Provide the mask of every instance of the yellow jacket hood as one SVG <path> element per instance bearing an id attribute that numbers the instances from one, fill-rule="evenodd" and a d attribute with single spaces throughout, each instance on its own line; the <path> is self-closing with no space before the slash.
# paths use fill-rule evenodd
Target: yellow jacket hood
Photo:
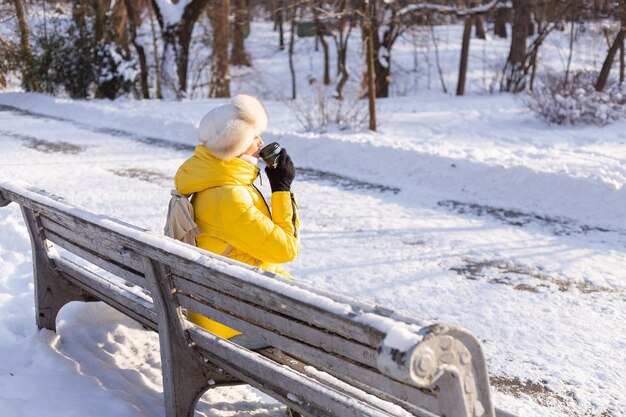
<path id="1" fill-rule="evenodd" d="M 175 176 L 175 186 L 181 194 L 187 195 L 215 187 L 229 185 L 250 185 L 257 177 L 260 169 L 240 158 L 234 158 L 228 161 L 221 160 L 212 155 L 204 145 L 199 145 L 195 148 L 193 156 L 186 160 L 178 170 Z"/>

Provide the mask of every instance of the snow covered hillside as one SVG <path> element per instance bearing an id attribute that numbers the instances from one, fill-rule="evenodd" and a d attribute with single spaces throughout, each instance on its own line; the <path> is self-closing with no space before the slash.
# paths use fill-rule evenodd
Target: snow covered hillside
<path id="1" fill-rule="evenodd" d="M 510 95 L 471 95 L 460 98 L 422 90 L 415 95 L 377 101 L 383 123 L 378 133 L 331 130 L 327 133 L 304 133 L 286 103 L 269 94 L 265 100 L 271 121 L 264 142 L 277 141 L 290 151 L 299 173 L 294 184 L 302 216 L 302 253 L 288 268 L 299 280 L 428 319 L 462 326 L 475 333 L 484 344 L 498 407 L 522 416 L 625 416 L 626 336 L 626 121 L 603 127 L 553 127 L 535 118 L 521 101 Z M 203 114 L 221 100 L 153 101 L 75 101 L 32 94 L 0 93 L 0 179 L 21 179 L 78 205 L 158 232 L 162 231 L 173 175 L 196 143 L 196 126 Z M 35 330 L 30 243 L 18 208 L 14 204 L 0 210 L 0 409 L 3 416 L 155 416 L 163 413 L 159 350 L 157 336 L 101 303 L 73 303 L 62 310 L 57 334 Z M 283 406 L 255 390 L 238 387 L 209 390 L 197 409 L 201 416 L 283 416 Z M 253 93 L 280 88 L 272 61 L 255 67 L 264 81 Z M 238 84 L 239 92 L 251 87 L 247 77 Z M 267 180 L 259 187 L 269 195 Z"/>

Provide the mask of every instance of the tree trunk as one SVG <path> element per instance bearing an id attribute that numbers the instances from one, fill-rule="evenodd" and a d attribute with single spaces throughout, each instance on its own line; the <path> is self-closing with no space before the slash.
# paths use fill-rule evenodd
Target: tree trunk
<path id="1" fill-rule="evenodd" d="M 535 21 L 532 11 L 529 13 L 528 30 L 528 37 L 534 36 L 536 34 Z"/>
<path id="2" fill-rule="evenodd" d="M 369 0 L 364 0 L 364 11 L 365 15 L 364 20 L 364 40 L 366 44 L 367 81 L 369 110 L 369 129 L 376 132 L 376 119 L 375 104 L 376 94 L 374 60 L 374 40 L 372 24 L 372 11 L 370 7 Z"/>
<path id="3" fill-rule="evenodd" d="M 291 18 L 291 22 L 290 39 L 288 52 L 289 60 L 289 66 L 291 75 L 292 93 L 292 99 L 295 100 L 296 98 L 296 78 L 295 69 L 293 61 L 293 56 L 295 40 L 296 23 L 295 22 L 295 12 Z"/>
<path id="4" fill-rule="evenodd" d="M 276 11 L 276 21 L 275 25 L 278 27 L 279 33 L 279 50 L 285 50 L 284 37 L 284 31 L 283 27 L 284 19 L 284 0 L 278 0 L 278 7 Z"/>
<path id="5" fill-rule="evenodd" d="M 349 73 L 346 62 L 347 56 L 348 41 L 353 27 L 349 24 L 347 12 L 347 0 L 340 0 L 338 9 L 339 17 L 337 24 L 337 35 L 333 35 L 336 44 L 337 54 L 337 74 L 340 78 L 336 86 L 337 100 L 343 100 L 343 89 L 349 77 Z"/>
<path id="6" fill-rule="evenodd" d="M 573 49 L 575 38 L 575 22 L 576 21 L 572 20 L 570 30 L 569 52 L 568 57 L 565 73 L 563 84 L 564 87 L 566 87 L 568 83 L 569 76 L 573 54 Z"/>
<path id="7" fill-rule="evenodd" d="M 137 42 L 137 21 L 136 23 L 137 13 L 133 6 L 133 0 L 124 0 L 127 13 L 130 40 L 137 52 L 140 66 L 140 80 L 142 97 L 145 99 L 149 99 L 148 71 L 145 51 L 143 46 Z"/>
<path id="8" fill-rule="evenodd" d="M 340 78 L 336 86 L 337 99 L 342 100 L 344 99 L 343 93 L 343 89 L 349 78 L 349 72 L 347 68 L 346 61 L 346 57 L 347 53 L 344 49 L 340 52 L 338 51 L 339 72 Z"/>
<path id="9" fill-rule="evenodd" d="M 6 69 L 0 60 L 0 89 L 5 89 L 7 84 L 6 79 Z M 2 40 L 2 37 L 0 37 L 0 54 L 4 54 L 8 55 L 9 53 L 9 48 L 7 44 Z"/>
<path id="10" fill-rule="evenodd" d="M 161 62 L 159 58 L 158 51 L 158 45 L 155 26 L 154 21 L 154 11 L 151 2 L 148 2 L 148 6 L 150 15 L 150 21 L 152 38 L 153 46 L 153 54 L 155 70 L 155 86 L 156 90 L 155 92 L 157 100 L 163 98 L 161 90 Z"/>
<path id="11" fill-rule="evenodd" d="M 233 36 L 231 54 L 231 64 L 239 66 L 251 66 L 250 58 L 245 49 L 245 45 L 244 40 L 246 27 L 249 23 L 249 15 L 246 3 L 246 0 L 234 0 L 235 6 L 235 14 Z"/>
<path id="12" fill-rule="evenodd" d="M 514 66 L 523 63 L 526 53 L 526 44 L 529 32 L 530 12 L 530 8 L 527 0 L 514 0 L 514 19 L 512 31 L 512 38 L 509 56 L 508 59 Z"/>
<path id="13" fill-rule="evenodd" d="M 212 55 L 211 77 L 209 97 L 218 98 L 230 97 L 230 82 L 228 49 L 229 43 L 229 22 L 230 0 L 214 0 L 209 10 L 211 23 L 213 29 L 212 46 L 213 50 Z"/>
<path id="14" fill-rule="evenodd" d="M 110 34 L 113 38 L 114 42 L 120 46 L 123 52 L 124 59 L 130 59 L 131 55 L 130 44 L 132 43 L 131 38 L 130 18 L 135 19 L 135 15 L 131 16 L 129 14 L 129 10 L 124 1 L 119 1 L 113 4 L 106 16 L 108 16 L 108 25 Z"/>
<path id="15" fill-rule="evenodd" d="M 523 66 L 524 68 L 527 52 L 527 40 L 529 31 L 530 13 L 531 9 L 529 0 L 513 0 L 514 10 L 514 16 L 511 45 L 504 76 L 505 77 L 503 89 L 507 91 L 518 92 L 524 89 L 524 76 Z"/>
<path id="16" fill-rule="evenodd" d="M 329 48 L 328 43 L 324 37 L 326 33 L 326 29 L 318 20 L 316 25 L 317 29 L 317 35 L 322 45 L 324 58 L 323 64 L 324 68 L 323 73 L 323 81 L 324 85 L 329 85 L 331 82 L 330 77 Z"/>
<path id="17" fill-rule="evenodd" d="M 484 17 L 481 15 L 477 15 L 473 17 L 475 28 L 475 36 L 479 39 L 484 40 L 488 39 L 487 38 L 484 22 Z"/>
<path id="18" fill-rule="evenodd" d="M 96 42 L 97 42 L 105 38 L 105 25 L 106 13 L 102 4 L 97 0 L 90 0 L 91 6 L 91 10 L 95 16 L 94 23 L 94 30 L 95 38 Z"/>
<path id="19" fill-rule="evenodd" d="M 397 26 L 395 12 L 392 11 L 392 17 L 386 22 L 383 30 L 382 39 L 379 38 L 379 16 L 378 3 L 373 0 L 368 0 L 369 18 L 369 22 L 364 23 L 370 32 L 373 45 L 373 49 L 376 93 L 376 98 L 384 98 L 389 96 L 389 90 L 391 79 L 390 71 L 391 57 L 391 49 L 400 31 Z M 394 7 L 386 4 L 382 7 Z"/>
<path id="20" fill-rule="evenodd" d="M 505 39 L 508 37 L 506 24 L 507 20 L 507 10 L 504 8 L 496 8 L 496 12 L 494 26 L 494 34 L 499 37 Z"/>
<path id="21" fill-rule="evenodd" d="M 24 88 L 28 91 L 33 91 L 37 92 L 41 91 L 38 80 L 32 69 L 32 55 L 29 42 L 29 28 L 26 19 L 26 15 L 22 0 L 13 0 L 14 2 L 16 14 L 20 31 L 20 46 L 22 58 L 24 64 L 23 73 L 23 82 Z"/>
<path id="22" fill-rule="evenodd" d="M 447 95 L 448 91 L 446 84 L 440 60 L 438 44 L 433 24 L 430 24 L 431 40 L 432 38 L 435 54 L 436 64 L 443 92 Z M 430 89 L 430 80 L 428 89 Z"/>
<path id="23" fill-rule="evenodd" d="M 622 85 L 624 82 L 624 39 L 622 39 L 622 43 L 619 47 L 619 85 Z"/>
<path id="24" fill-rule="evenodd" d="M 621 19 L 621 23 L 620 28 L 611 47 L 608 52 L 597 80 L 595 87 L 597 92 L 603 91 L 606 85 L 613 62 L 618 50 L 623 46 L 626 30 L 626 1 L 622 1 L 620 9 Z"/>
<path id="25" fill-rule="evenodd" d="M 606 85 L 615 56 L 620 47 L 624 40 L 624 30 L 620 30 L 617 35 L 611 47 L 608 52 L 597 80 L 595 87 L 596 91 L 603 91 Z"/>
<path id="26" fill-rule="evenodd" d="M 531 70 L 530 78 L 529 83 L 529 90 L 532 91 L 534 90 L 534 82 L 536 77 L 537 63 L 537 59 L 539 47 L 538 45 L 532 52 L 530 55 L 530 61 L 529 63 Z"/>
<path id="27" fill-rule="evenodd" d="M 463 96 L 465 92 L 465 88 L 467 68 L 468 60 L 471 31 L 473 24 L 473 17 L 470 15 L 465 18 L 465 23 L 462 44 L 462 49 L 461 53 L 459 71 L 457 88 L 456 93 L 457 96 Z"/>
<path id="28" fill-rule="evenodd" d="M 331 82 L 329 65 L 330 67 L 329 58 L 329 48 L 328 43 L 325 38 L 323 34 L 319 34 L 319 39 L 321 43 L 323 48 L 324 58 L 324 66 L 323 81 L 324 85 L 329 85 Z"/>

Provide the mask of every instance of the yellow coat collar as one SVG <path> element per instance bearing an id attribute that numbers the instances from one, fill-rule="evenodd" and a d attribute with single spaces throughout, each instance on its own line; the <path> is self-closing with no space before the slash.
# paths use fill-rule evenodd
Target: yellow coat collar
<path id="1" fill-rule="evenodd" d="M 253 183 L 259 174 L 259 168 L 240 158 L 236 158 L 226 161 L 218 159 L 209 152 L 207 148 L 202 145 L 197 145 L 194 151 L 194 155 L 185 161 L 178 170 L 175 176 L 175 186 L 181 193 L 186 195 L 201 191 L 210 188 L 228 185 L 243 185 L 247 186 Z"/>

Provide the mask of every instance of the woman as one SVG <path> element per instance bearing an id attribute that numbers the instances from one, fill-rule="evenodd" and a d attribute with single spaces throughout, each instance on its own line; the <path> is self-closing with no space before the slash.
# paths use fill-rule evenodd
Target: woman
<path id="1" fill-rule="evenodd" d="M 272 191 L 271 209 L 253 182 L 259 175 L 258 160 L 260 150 L 264 144 L 260 135 L 267 127 L 268 117 L 265 108 L 256 98 L 246 95 L 237 95 L 229 103 L 214 108 L 202 118 L 199 128 L 200 145 L 195 148 L 193 156 L 185 161 L 175 174 L 175 186 L 180 193 L 186 195 L 193 194 L 192 201 L 196 221 L 201 232 L 196 238 L 197 246 L 217 254 L 282 275 L 291 277 L 281 264 L 293 260 L 300 251 L 299 221 L 295 199 L 291 191 L 291 184 L 295 176 L 295 168 L 285 149 L 281 150 L 276 168 L 265 167 Z M 225 338 L 232 337 L 240 333 L 194 312 L 188 312 L 188 319 L 213 333 Z"/>

